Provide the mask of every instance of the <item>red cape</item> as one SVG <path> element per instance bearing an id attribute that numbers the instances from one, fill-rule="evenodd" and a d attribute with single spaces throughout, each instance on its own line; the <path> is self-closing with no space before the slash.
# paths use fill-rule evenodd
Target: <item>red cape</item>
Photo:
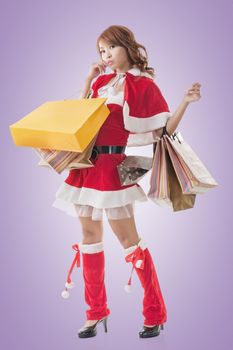
<path id="1" fill-rule="evenodd" d="M 125 74 L 124 99 L 123 106 L 124 126 L 126 130 L 130 131 L 127 146 L 140 146 L 152 143 L 156 141 L 156 134 L 155 130 L 165 126 L 172 113 L 170 111 L 168 105 L 159 88 L 152 78 L 146 73 L 141 72 L 138 68 L 133 68 L 128 71 Z M 117 75 L 117 73 L 99 75 L 98 77 L 91 86 L 92 93 L 91 98 L 95 98 L 98 97 L 98 89 L 108 84 L 109 81 Z"/>

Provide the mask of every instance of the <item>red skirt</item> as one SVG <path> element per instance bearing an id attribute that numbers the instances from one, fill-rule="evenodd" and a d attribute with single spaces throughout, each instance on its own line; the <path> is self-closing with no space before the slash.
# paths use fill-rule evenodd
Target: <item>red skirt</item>
<path id="1" fill-rule="evenodd" d="M 117 169 L 117 165 L 121 163 L 125 158 L 127 154 L 99 154 L 93 161 L 92 157 L 91 160 L 94 166 L 90 168 L 78 169 L 71 169 L 68 176 L 59 188 L 56 194 L 56 198 L 52 206 L 64 211 L 68 214 L 74 216 L 91 216 L 93 220 L 101 220 L 104 209 L 109 219 L 119 219 L 129 217 L 133 215 L 135 201 L 147 201 L 148 199 L 145 193 L 139 184 L 136 184 L 124 186 L 121 185 Z"/>

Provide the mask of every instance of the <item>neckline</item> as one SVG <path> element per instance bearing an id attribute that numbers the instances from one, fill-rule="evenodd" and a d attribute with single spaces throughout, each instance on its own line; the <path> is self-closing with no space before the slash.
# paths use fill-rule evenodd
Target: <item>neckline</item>
<path id="1" fill-rule="evenodd" d="M 115 73 L 114 71 L 113 75 L 123 74 L 123 76 L 127 76 L 126 77 L 130 75 L 137 76 L 141 76 L 146 77 L 152 80 L 152 81 L 154 80 L 152 76 L 148 73 L 146 72 L 142 72 L 138 67 L 134 67 L 132 68 L 131 68 L 127 71 L 124 73 Z"/>
<path id="2" fill-rule="evenodd" d="M 109 85 L 110 87 L 109 82 L 110 82 L 112 78 L 117 77 L 117 79 L 121 76 L 127 78 L 127 76 L 129 77 L 130 75 L 137 76 L 144 76 L 149 77 L 153 80 L 149 74 L 147 73 L 142 72 L 138 67 L 134 67 L 132 68 L 131 68 L 127 71 L 123 73 L 122 72 L 120 73 L 114 72 L 107 75 L 109 79 L 108 80 L 107 84 L 99 88 L 99 90 L 103 90 L 108 89 Z"/>
<path id="3" fill-rule="evenodd" d="M 121 76 L 125 76 L 126 75 L 126 71 L 125 73 L 116 73 L 116 75 L 120 77 Z"/>
<path id="4" fill-rule="evenodd" d="M 118 76 L 124 76 L 128 74 L 129 73 L 135 76 L 136 76 L 140 75 L 141 71 L 139 68 L 135 67 L 131 68 L 125 72 L 114 72 L 113 74 L 117 75 Z"/>

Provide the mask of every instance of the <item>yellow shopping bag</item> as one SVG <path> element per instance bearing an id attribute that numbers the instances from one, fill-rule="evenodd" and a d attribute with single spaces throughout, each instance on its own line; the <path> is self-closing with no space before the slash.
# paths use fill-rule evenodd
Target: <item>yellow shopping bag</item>
<path id="1" fill-rule="evenodd" d="M 95 136 L 108 116 L 110 112 L 105 102 L 108 98 L 93 98 L 89 99 L 83 99 L 56 101 L 46 102 L 31 112 L 14 124 L 10 125 L 10 129 L 14 142 L 18 146 L 26 146 L 35 148 L 39 148 L 78 152 L 82 152 Z"/>

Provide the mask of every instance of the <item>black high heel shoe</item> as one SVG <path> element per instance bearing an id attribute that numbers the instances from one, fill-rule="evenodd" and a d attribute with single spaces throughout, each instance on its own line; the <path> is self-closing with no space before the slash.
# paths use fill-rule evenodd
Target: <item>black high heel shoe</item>
<path id="1" fill-rule="evenodd" d="M 103 323 L 105 332 L 107 332 L 107 318 L 109 317 L 106 317 L 102 319 L 97 321 L 94 325 L 85 327 L 82 327 L 78 332 L 78 336 L 81 338 L 85 338 L 92 337 L 96 336 L 97 332 L 97 325 L 102 322 Z"/>
<path id="2" fill-rule="evenodd" d="M 159 335 L 160 334 L 160 330 L 162 330 L 164 329 L 164 325 L 162 324 L 160 325 L 156 325 L 152 327 L 143 326 L 143 327 L 139 333 L 139 337 L 144 338 L 154 337 Z"/>

